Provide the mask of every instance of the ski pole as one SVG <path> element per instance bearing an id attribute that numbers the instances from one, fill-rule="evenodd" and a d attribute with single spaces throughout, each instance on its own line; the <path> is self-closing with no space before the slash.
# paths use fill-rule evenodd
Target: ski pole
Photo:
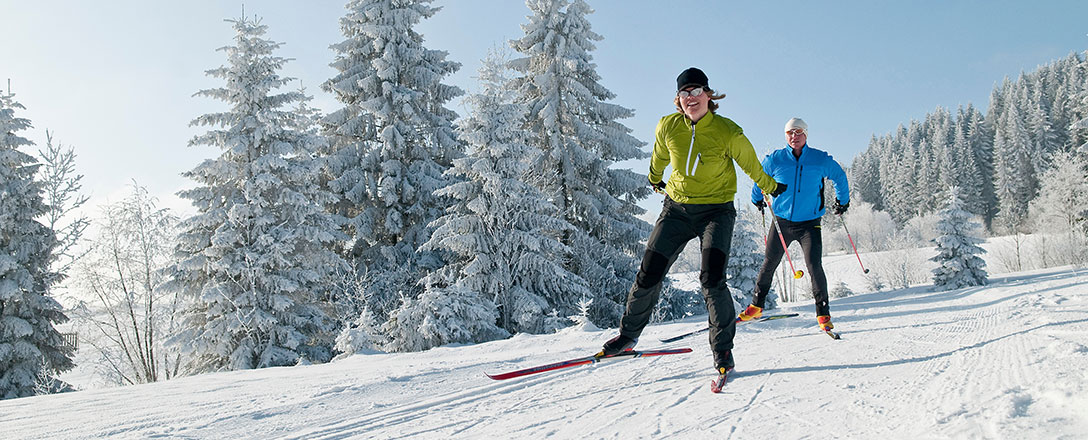
<path id="1" fill-rule="evenodd" d="M 838 216 L 843 227 L 847 234 L 850 243 L 852 247 L 862 269 L 865 274 L 869 273 L 869 269 L 866 269 L 863 264 L 858 253 L 856 246 L 849 232 L 843 219 L 842 214 L 839 214 Z"/>
<path id="2" fill-rule="evenodd" d="M 784 249 L 785 254 L 791 270 L 795 279 L 799 279 L 803 277 L 804 273 L 800 270 L 795 270 L 790 256 L 788 252 L 788 248 L 776 217 L 771 206 L 771 202 L 767 194 L 768 193 L 763 193 L 764 200 L 767 205 L 768 210 L 770 210 L 773 224 Z"/>
<path id="3" fill-rule="evenodd" d="M 768 241 L 768 238 L 766 230 L 766 217 L 764 212 L 761 208 L 760 212 L 761 214 L 761 219 L 762 229 L 764 237 L 764 245 L 765 247 Z"/>

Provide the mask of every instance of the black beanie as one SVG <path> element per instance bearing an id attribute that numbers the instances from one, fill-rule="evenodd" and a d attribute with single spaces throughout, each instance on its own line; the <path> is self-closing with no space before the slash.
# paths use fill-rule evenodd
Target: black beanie
<path id="1" fill-rule="evenodd" d="M 691 67 L 682 72 L 677 78 L 677 90 L 679 91 L 687 87 L 692 86 L 708 87 L 708 78 L 699 68 Z"/>

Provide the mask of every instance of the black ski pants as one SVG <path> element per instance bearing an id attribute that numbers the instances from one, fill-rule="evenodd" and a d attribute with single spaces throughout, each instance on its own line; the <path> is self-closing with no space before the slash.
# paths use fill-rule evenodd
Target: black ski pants
<path id="1" fill-rule="evenodd" d="M 621 334 L 637 339 L 650 319 L 654 307 L 658 301 L 664 277 L 688 241 L 697 237 L 701 240 L 701 267 L 700 280 L 709 315 L 709 336 L 711 347 L 716 353 L 732 349 L 735 332 L 736 311 L 724 278 L 735 221 L 736 212 L 732 202 L 721 204 L 680 204 L 666 197 L 662 211 L 649 238 L 646 250 L 636 280 L 629 293 L 620 329 Z"/>
<path id="2" fill-rule="evenodd" d="M 820 218 L 802 222 L 793 222 L 778 218 L 777 223 L 781 226 L 783 238 L 787 246 L 796 240 L 801 244 L 807 268 L 807 273 L 810 279 L 816 308 L 817 316 L 830 315 L 826 275 L 822 266 L 822 247 L 821 222 Z M 758 274 L 753 299 L 753 305 L 763 308 L 773 279 L 774 272 L 779 265 L 785 252 L 778 236 L 778 231 L 773 221 L 766 239 L 765 259 Z"/>

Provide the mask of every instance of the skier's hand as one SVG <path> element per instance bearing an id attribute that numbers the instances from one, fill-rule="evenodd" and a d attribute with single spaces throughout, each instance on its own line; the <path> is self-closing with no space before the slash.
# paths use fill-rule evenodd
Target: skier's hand
<path id="1" fill-rule="evenodd" d="M 652 186 L 653 191 L 659 194 L 665 194 L 666 182 L 662 181 L 661 182 L 653 183 L 655 182 L 650 182 L 651 188 Z"/>
<path id="2" fill-rule="evenodd" d="M 776 197 L 781 194 L 785 192 L 787 188 L 787 184 L 780 182 L 776 182 L 776 188 L 770 194 L 771 196 L 775 196 Z"/>
<path id="3" fill-rule="evenodd" d="M 763 214 L 766 206 L 766 204 L 764 200 L 760 200 L 756 202 L 754 202 L 755 207 L 758 209 L 761 214 Z"/>
<path id="4" fill-rule="evenodd" d="M 836 199 L 832 207 L 835 215 L 841 215 L 845 213 L 848 209 L 850 203 L 842 204 Z"/>

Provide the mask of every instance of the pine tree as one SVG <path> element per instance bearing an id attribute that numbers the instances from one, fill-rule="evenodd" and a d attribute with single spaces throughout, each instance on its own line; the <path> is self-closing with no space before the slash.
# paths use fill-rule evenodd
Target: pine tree
<path id="1" fill-rule="evenodd" d="M 647 157 L 640 142 L 618 120 L 632 117 L 632 110 L 605 102 L 616 96 L 601 85 L 591 53 L 601 36 L 593 32 L 585 16 L 593 11 L 583 0 L 528 0 L 527 4 L 532 13 L 527 24 L 523 25 L 524 36 L 509 43 L 525 57 L 511 61 L 510 66 L 521 74 L 511 84 L 517 95 L 515 101 L 529 109 L 524 130 L 531 136 L 530 144 L 543 152 L 529 168 L 534 172 L 528 179 L 556 204 L 560 216 L 576 227 L 561 239 L 572 251 L 567 266 L 570 271 L 583 278 L 595 295 L 592 317 L 599 326 L 615 326 L 622 313 L 622 304 L 637 272 L 637 258 L 644 248 L 641 242 L 650 230 L 649 225 L 635 217 L 645 211 L 635 203 L 649 194 L 645 175 L 610 167 L 614 162 Z M 564 314 L 574 313 L 573 304 L 568 304 Z"/>
<path id="2" fill-rule="evenodd" d="M 25 108 L 14 100 L 14 94 L 0 92 L 0 400 L 35 395 L 39 379 L 55 381 L 54 376 L 73 367 L 71 350 L 65 347 L 55 325 L 69 321 L 59 303 L 51 297 L 50 292 L 59 275 L 50 271 L 58 241 L 52 231 L 36 219 L 46 217 L 48 207 L 43 203 L 42 184 L 34 179 L 38 166 L 32 157 L 18 149 L 33 143 L 16 134 L 31 127 L 30 120 L 16 116 L 16 110 Z"/>
<path id="3" fill-rule="evenodd" d="M 917 180 L 919 174 L 919 158 L 917 152 L 916 144 L 911 143 L 911 139 L 918 139 L 913 137 L 907 137 L 900 140 L 902 149 L 899 155 L 899 162 L 895 164 L 890 187 L 886 187 L 890 194 L 887 198 L 890 202 L 886 207 L 897 224 L 903 224 L 918 214 L 921 206 L 919 200 L 920 186 Z M 916 121 L 911 124 L 914 127 L 918 125 Z M 913 132 L 913 128 L 907 133 Z"/>
<path id="4" fill-rule="evenodd" d="M 298 129 L 307 125 L 305 118 L 283 107 L 308 99 L 298 92 L 274 93 L 293 79 L 276 74 L 288 60 L 272 54 L 281 44 L 262 38 L 268 27 L 256 20 L 242 19 L 229 21 L 236 32 L 235 45 L 221 48 L 227 55 L 229 65 L 207 71 L 207 75 L 224 80 L 225 87 L 202 90 L 195 95 L 221 100 L 230 106 L 228 111 L 201 115 L 191 125 L 215 127 L 191 140 L 189 145 L 207 145 L 223 150 L 219 157 L 205 161 L 184 174 L 199 185 L 178 195 L 191 201 L 199 213 L 182 222 L 177 255 L 180 260 L 173 268 L 169 287 L 185 295 L 192 302 L 185 313 L 181 331 L 174 338 L 189 355 L 191 372 L 293 365 L 301 360 L 322 361 L 330 357 L 334 324 L 327 313 L 327 288 L 334 271 L 343 270 L 346 264 L 332 249 L 339 226 L 323 207 L 334 199 L 319 187 L 319 165 L 313 158 L 321 140 Z"/>
<path id="5" fill-rule="evenodd" d="M 831 289 L 830 294 L 830 298 L 842 298 L 850 296 L 854 294 L 854 293 L 844 281 L 841 280 L 836 282 L 835 287 Z"/>
<path id="6" fill-rule="evenodd" d="M 459 69 L 461 64 L 446 60 L 447 52 L 428 49 L 423 45 L 423 37 L 414 29 L 421 19 L 431 17 L 440 9 L 429 6 L 432 0 L 352 0 L 347 5 L 348 13 L 339 20 L 345 40 L 331 47 L 337 55 L 331 66 L 339 72 L 321 86 L 345 105 L 322 119 L 323 131 L 330 139 L 326 177 L 329 189 L 339 197 L 332 209 L 347 220 L 348 256 L 364 280 L 361 295 L 369 312 L 381 323 L 402 303 L 402 297 L 412 300 L 421 294 L 420 277 L 442 265 L 441 254 L 416 251 L 431 235 L 430 223 L 442 215 L 448 201 L 434 192 L 450 183 L 444 173 L 463 152 L 463 146 L 455 137 L 452 122 L 457 115 L 444 104 L 462 93 L 460 89 L 440 82 Z"/>
<path id="7" fill-rule="evenodd" d="M 1016 101 L 1007 98 L 1008 107 L 1004 113 L 1002 124 L 997 129 L 994 145 L 996 155 L 995 160 L 996 181 L 995 186 L 999 203 L 999 219 L 1006 230 L 1010 232 L 1020 231 L 1024 227 L 1027 214 L 1027 205 L 1035 196 L 1037 189 L 1037 178 L 1030 150 L 1032 144 Z"/>
<path id="8" fill-rule="evenodd" d="M 80 194 L 82 187 L 82 175 L 76 174 L 74 148 L 64 146 L 53 142 L 52 133 L 46 130 L 46 148 L 38 151 L 38 156 L 41 160 L 40 179 L 43 184 L 43 200 L 48 208 L 45 220 L 45 224 L 57 238 L 58 244 L 54 251 L 57 261 L 54 272 L 62 277 L 66 276 L 74 262 L 80 258 L 84 250 L 79 250 L 77 246 L 90 223 L 89 219 L 78 211 L 89 200 L 88 196 Z"/>
<path id="9" fill-rule="evenodd" d="M 1059 136 L 1053 126 L 1049 102 L 1046 101 L 1044 90 L 1041 86 L 1035 90 L 1032 101 L 1032 106 L 1028 115 L 1028 127 L 1030 132 L 1033 166 L 1038 170 L 1044 170 L 1050 167 L 1054 156 L 1061 148 Z"/>
<path id="10" fill-rule="evenodd" d="M 852 197 L 877 205 L 881 204 L 881 196 L 879 176 L 879 162 L 876 151 L 881 141 L 875 135 L 870 139 L 868 150 L 858 154 L 847 171 L 852 188 Z"/>
<path id="11" fill-rule="evenodd" d="M 730 249 L 730 253 L 726 270 L 726 277 L 729 287 L 733 288 L 734 298 L 742 308 L 752 303 L 752 298 L 756 285 L 756 279 L 764 258 L 763 248 L 765 244 L 763 237 L 752 220 L 752 210 L 743 210 L 737 215 Z M 777 303 L 777 293 L 772 290 L 767 297 L 764 308 L 768 309 L 775 308 Z"/>
<path id="12" fill-rule="evenodd" d="M 976 209 L 981 211 L 977 213 L 982 216 L 984 224 L 987 230 L 992 230 L 992 222 L 997 210 L 998 203 L 994 184 L 995 180 L 994 163 L 994 135 L 992 125 L 988 123 L 986 117 L 976 110 L 972 105 L 968 104 L 965 113 L 967 124 L 966 134 L 968 146 L 968 153 L 973 155 L 974 162 L 980 177 L 980 198 Z"/>
<path id="13" fill-rule="evenodd" d="M 1088 138 L 1088 52 L 1086 52 L 1084 60 L 1078 60 L 1070 63 L 1067 87 L 1065 95 L 1071 97 L 1070 112 L 1073 122 L 1068 126 L 1074 133 L 1073 139 L 1078 141 L 1074 145 L 1079 144 L 1078 151 L 1088 155 L 1088 142 L 1084 141 Z"/>
<path id="14" fill-rule="evenodd" d="M 459 125 L 459 133 L 470 146 L 472 152 L 466 157 L 457 159 L 448 173 L 458 181 L 440 190 L 439 194 L 454 200 L 446 215 L 434 222 L 435 232 L 424 246 L 424 250 L 441 250 L 451 255 L 445 268 L 425 280 L 429 290 L 444 290 L 449 284 L 460 290 L 464 299 L 474 294 L 499 306 L 501 328 L 511 332 L 539 333 L 548 330 L 544 319 L 547 312 L 592 296 L 583 279 L 565 269 L 562 263 L 571 250 L 559 241 L 560 236 L 574 227 L 555 215 L 555 207 L 539 190 L 523 181 L 531 158 L 540 153 L 528 145 L 526 133 L 520 129 L 526 113 L 524 106 L 509 102 L 512 95 L 504 88 L 508 81 L 501 62 L 492 54 L 479 73 L 484 91 L 465 100 L 473 112 Z M 490 335 L 474 335 L 475 342 L 498 333 L 481 326 Z"/>
<path id="15" fill-rule="evenodd" d="M 977 245 L 985 241 L 979 237 L 981 225 L 973 220 L 972 214 L 964 210 L 964 205 L 958 193 L 958 188 L 954 187 L 949 190 L 949 205 L 939 212 L 940 219 L 937 224 L 937 230 L 940 235 L 934 240 L 938 254 L 930 259 L 940 265 L 933 272 L 934 289 L 951 290 L 969 286 L 984 285 L 987 279 L 984 260 L 978 256 L 986 251 Z"/>

